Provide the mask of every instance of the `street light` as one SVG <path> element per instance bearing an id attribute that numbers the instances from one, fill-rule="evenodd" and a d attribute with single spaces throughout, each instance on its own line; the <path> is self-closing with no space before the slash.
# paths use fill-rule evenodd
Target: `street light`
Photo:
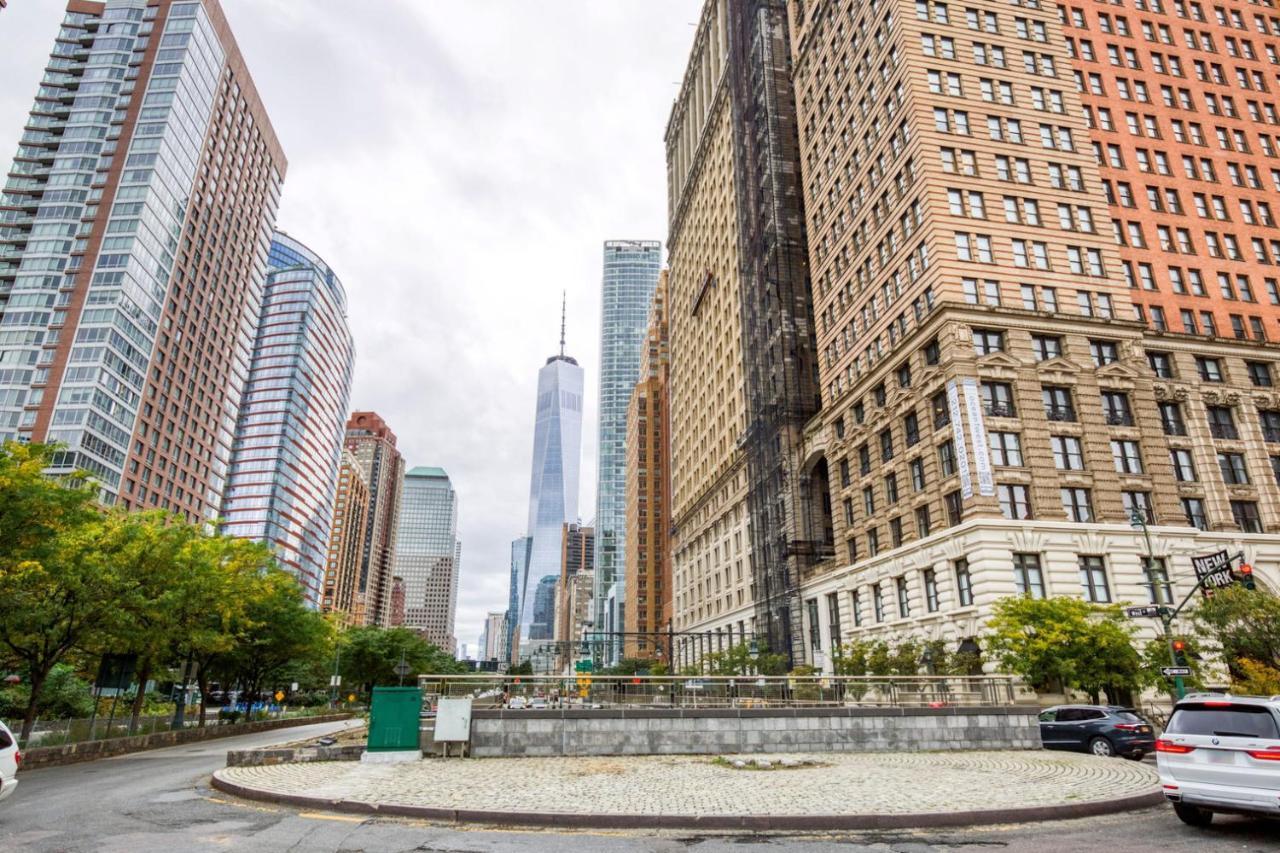
<path id="1" fill-rule="evenodd" d="M 1169 652 L 1171 665 L 1180 666 L 1172 634 L 1172 620 L 1168 609 L 1161 605 L 1161 586 L 1155 570 L 1153 549 L 1148 526 L 1139 508 L 1135 505 L 1131 513 L 1130 523 L 1133 528 L 1142 530 L 1146 548 L 1144 559 L 1145 569 L 1151 589 L 1152 602 L 1157 606 Z M 1185 688 L 1182 676 L 1176 676 L 1174 684 L 1175 700 L 1185 697 Z M 1169 605 L 1173 603 L 1170 597 Z"/>

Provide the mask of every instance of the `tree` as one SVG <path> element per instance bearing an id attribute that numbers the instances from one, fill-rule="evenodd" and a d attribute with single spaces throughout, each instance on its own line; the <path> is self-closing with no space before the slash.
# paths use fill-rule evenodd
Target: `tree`
<path id="1" fill-rule="evenodd" d="M 466 667 L 456 661 L 454 657 L 428 641 L 415 631 L 402 627 L 391 628 L 361 627 L 347 630 L 340 639 L 341 653 L 340 667 L 345 684 L 360 685 L 364 692 L 369 692 L 376 685 L 399 685 L 402 679 L 394 670 L 403 657 L 411 669 L 407 679 L 413 679 L 420 673 L 446 674 L 467 672 Z M 510 672 L 517 675 L 514 667 Z"/>
<path id="2" fill-rule="evenodd" d="M 775 676 L 787 674 L 787 664 L 785 655 L 772 653 L 766 648 L 757 648 L 757 657 L 751 658 L 749 643 L 744 642 L 732 646 L 722 651 L 708 654 L 703 661 L 708 674 L 727 676 L 757 675 Z"/>
<path id="3" fill-rule="evenodd" d="M 1101 690 L 1112 692 L 1131 689 L 1141 681 L 1141 660 L 1132 643 L 1133 626 L 1126 621 L 1119 606 L 1098 605 L 1067 597 L 1043 599 L 1015 596 L 996 601 L 993 616 L 988 623 L 988 650 L 1001 664 L 1003 671 L 1018 674 L 1037 690 L 1047 691 L 1058 687 L 1083 690 L 1097 703 Z"/>
<path id="4" fill-rule="evenodd" d="M 1216 591 L 1212 597 L 1202 601 L 1192 614 L 1192 621 L 1205 643 L 1206 650 L 1219 656 L 1227 666 L 1233 679 L 1248 680 L 1257 675 L 1257 667 L 1242 666 L 1240 661 L 1247 660 L 1266 668 L 1280 671 L 1280 598 L 1263 590 L 1249 590 L 1234 585 Z"/>

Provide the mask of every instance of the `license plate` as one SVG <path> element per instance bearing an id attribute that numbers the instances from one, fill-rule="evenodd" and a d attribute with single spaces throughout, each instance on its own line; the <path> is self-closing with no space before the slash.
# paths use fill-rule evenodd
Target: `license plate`
<path id="1" fill-rule="evenodd" d="M 1149 733 L 1152 731 L 1151 727 L 1145 725 L 1139 727 L 1139 732 L 1144 734 Z"/>

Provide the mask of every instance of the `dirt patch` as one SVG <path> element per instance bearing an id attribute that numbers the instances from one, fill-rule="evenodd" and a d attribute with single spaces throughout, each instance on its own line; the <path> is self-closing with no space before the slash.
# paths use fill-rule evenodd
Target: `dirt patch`
<path id="1" fill-rule="evenodd" d="M 308 748 L 322 746 L 345 746 L 363 744 L 367 741 L 367 726 L 362 722 L 361 724 L 326 736 L 319 736 L 304 740 L 295 741 L 284 744 L 278 748 Z M 323 741 L 334 741 L 331 743 L 319 743 Z"/>

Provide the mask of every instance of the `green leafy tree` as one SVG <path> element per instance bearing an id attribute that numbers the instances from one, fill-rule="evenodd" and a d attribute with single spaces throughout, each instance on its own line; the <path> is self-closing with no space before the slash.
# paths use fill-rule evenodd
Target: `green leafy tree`
<path id="1" fill-rule="evenodd" d="M 412 669 L 406 679 L 409 684 L 420 673 L 445 674 L 463 673 L 469 670 L 452 656 L 426 640 L 419 633 L 403 627 L 389 628 L 362 627 L 349 629 L 342 635 L 340 667 L 345 684 L 359 685 L 366 694 L 375 686 L 398 685 L 402 679 L 394 670 L 402 657 Z M 514 667 L 509 674 L 519 674 Z M 528 667 L 532 675 L 531 662 Z"/>
<path id="2" fill-rule="evenodd" d="M 1258 669 L 1242 666 L 1240 661 L 1246 660 L 1269 669 L 1280 670 L 1280 598 L 1264 590 L 1248 590 L 1238 585 L 1215 591 L 1212 597 L 1202 601 L 1192 614 L 1192 622 L 1207 651 L 1218 656 L 1227 665 L 1233 680 L 1248 680 Z"/>
<path id="3" fill-rule="evenodd" d="M 89 683 L 78 675 L 74 667 L 66 663 L 58 663 L 51 669 L 41 691 L 40 709 L 43 713 L 60 718 L 81 718 L 90 716 L 93 711 L 93 695 Z M 0 719 L 9 718 L 23 714 L 30 700 L 30 686 L 24 682 L 0 689 Z"/>
<path id="4" fill-rule="evenodd" d="M 704 671 L 711 675 L 734 676 L 752 675 L 779 676 L 787 673 L 787 663 L 785 655 L 772 653 L 766 648 L 758 648 L 757 658 L 752 659 L 750 652 L 750 643 L 743 642 L 730 647 L 721 652 L 716 652 L 706 655 L 704 662 Z M 695 674 L 700 674 L 694 666 Z"/>
<path id="5" fill-rule="evenodd" d="M 1058 687 L 1083 690 L 1096 703 L 1102 690 L 1121 691 L 1132 689 L 1141 682 L 1141 659 L 1132 642 L 1133 627 L 1125 618 L 1119 606 L 1098 605 L 1067 597 L 1043 599 L 1016 596 L 997 600 L 988 627 L 987 649 L 1000 663 L 1003 670 L 1020 675 L 1037 690 L 1048 691 Z"/>

